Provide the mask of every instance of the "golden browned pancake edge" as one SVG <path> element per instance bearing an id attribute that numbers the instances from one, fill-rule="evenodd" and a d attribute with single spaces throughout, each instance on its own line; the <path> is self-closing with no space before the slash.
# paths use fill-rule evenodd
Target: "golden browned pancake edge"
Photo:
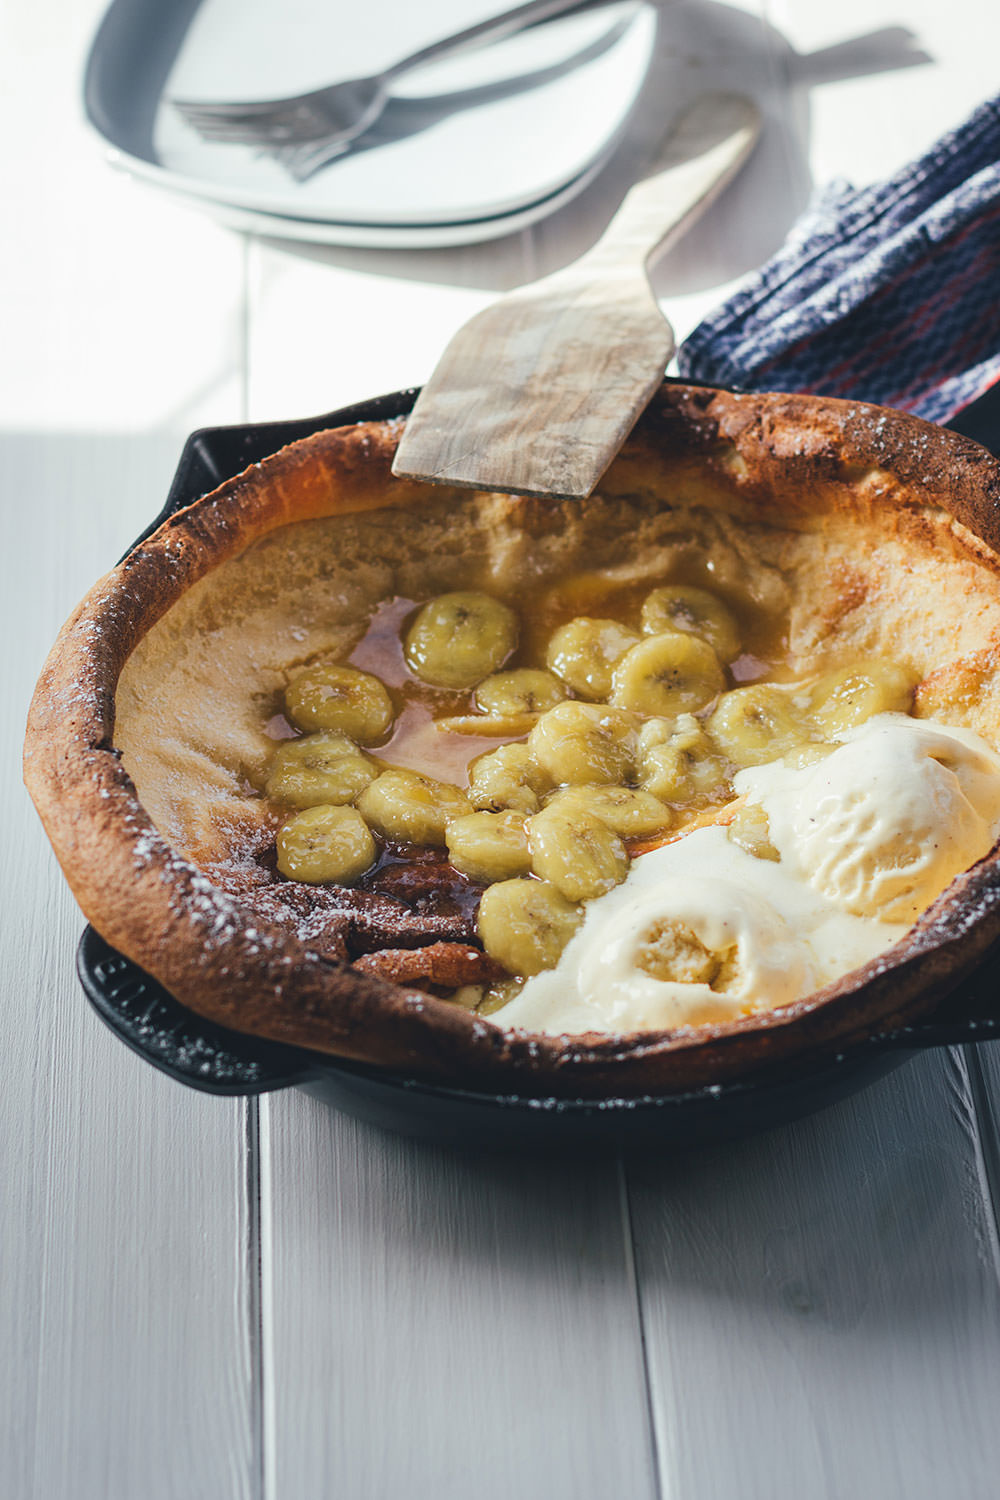
<path id="1" fill-rule="evenodd" d="M 1000 879 L 995 852 L 952 886 L 899 945 L 873 963 L 796 1005 L 720 1027 L 668 1033 L 561 1038 L 510 1033 L 464 1009 L 351 967 L 212 883 L 194 862 L 190 838 L 164 837 L 137 794 L 120 751 L 129 726 L 115 723 L 116 695 L 141 700 L 125 664 L 166 639 L 192 602 L 211 611 L 213 580 L 240 578 L 281 552 L 282 538 L 313 535 L 296 523 L 342 526 L 353 547 L 373 535 L 447 537 L 456 569 L 493 533 L 506 541 L 481 567 L 557 568 L 600 543 L 612 561 L 636 515 L 653 570 L 679 541 L 663 516 L 702 517 L 728 561 L 763 589 L 788 575 L 793 656 L 833 663 L 880 649 L 908 656 L 922 677 L 916 711 L 967 725 L 1000 745 L 1000 465 L 974 443 L 897 412 L 819 398 L 725 393 L 665 385 L 601 486 L 591 530 L 565 504 L 424 488 L 389 476 L 399 423 L 352 425 L 296 443 L 175 515 L 91 590 L 63 629 L 41 675 L 30 713 L 25 752 L 25 779 L 72 889 L 94 928 L 195 1012 L 233 1029 L 458 1084 L 535 1094 L 627 1096 L 700 1086 L 854 1039 L 931 1010 L 1000 935 Z M 448 585 L 449 569 L 437 559 L 428 591 Z"/>

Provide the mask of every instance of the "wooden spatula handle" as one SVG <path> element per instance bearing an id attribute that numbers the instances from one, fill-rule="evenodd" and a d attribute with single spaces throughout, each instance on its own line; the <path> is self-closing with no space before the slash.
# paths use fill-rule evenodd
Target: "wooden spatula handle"
<path id="1" fill-rule="evenodd" d="M 755 104 L 745 97 L 722 92 L 703 96 L 677 120 L 664 141 L 646 176 L 631 188 L 600 240 L 576 265 L 596 269 L 597 265 L 632 260 L 643 264 L 685 230 L 689 222 L 701 213 L 731 180 L 753 148 L 760 131 L 760 114 Z"/>

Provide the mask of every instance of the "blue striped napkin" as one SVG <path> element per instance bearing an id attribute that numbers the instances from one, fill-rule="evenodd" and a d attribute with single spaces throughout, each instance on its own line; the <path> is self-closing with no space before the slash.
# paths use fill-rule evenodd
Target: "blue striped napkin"
<path id="1" fill-rule="evenodd" d="M 892 178 L 858 191 L 841 181 L 826 188 L 793 230 L 782 249 L 688 337 L 677 355 L 680 375 L 693 381 L 754 389 L 805 392 L 864 400 L 899 408 L 944 423 L 1000 380 L 1000 97 L 981 106 L 969 120 Z"/>

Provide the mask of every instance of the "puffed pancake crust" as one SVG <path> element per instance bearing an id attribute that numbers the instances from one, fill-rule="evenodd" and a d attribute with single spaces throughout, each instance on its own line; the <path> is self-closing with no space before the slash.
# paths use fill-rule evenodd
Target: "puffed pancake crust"
<path id="1" fill-rule="evenodd" d="M 997 848 L 952 884 L 894 949 L 798 1003 L 722 1025 L 625 1035 L 546 1036 L 514 1032 L 414 985 L 423 977 L 457 983 L 479 960 L 473 908 L 450 892 L 427 899 L 418 865 L 396 895 L 282 882 L 266 859 L 280 814 L 258 788 L 274 743 L 264 730 L 292 670 L 313 656 L 350 651 L 381 602 L 467 588 L 520 596 L 596 563 L 624 583 L 661 580 L 692 556 L 723 586 L 788 619 L 787 663 L 804 672 L 881 656 L 905 664 L 918 677 L 914 713 L 973 730 L 1000 747 L 1000 464 L 973 442 L 897 412 L 845 402 L 787 395 L 739 395 L 665 385 L 587 504 L 417 486 L 389 474 L 400 423 L 364 424 L 323 432 L 290 446 L 174 515 L 90 591 L 65 626 L 43 670 L 29 714 L 24 777 L 78 903 L 100 934 L 198 1014 L 236 1030 L 429 1078 L 522 1094 L 626 1097 L 695 1087 L 852 1041 L 933 1009 L 1000 936 L 1000 869 Z"/>

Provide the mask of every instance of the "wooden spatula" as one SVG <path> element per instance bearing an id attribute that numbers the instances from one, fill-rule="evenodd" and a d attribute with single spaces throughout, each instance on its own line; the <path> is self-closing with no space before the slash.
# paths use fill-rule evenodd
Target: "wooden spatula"
<path id="1" fill-rule="evenodd" d="M 680 236 L 730 180 L 752 150 L 760 131 L 760 114 L 752 101 L 730 93 L 705 95 L 675 122 L 648 176 L 631 189 L 599 242 L 575 264 L 505 297 L 473 318 L 452 339 L 410 415 L 392 470 L 397 476 L 466 487 L 582 499 L 590 494 L 661 381 L 675 346 L 672 332 L 654 297 L 645 271 L 652 256 Z"/>

